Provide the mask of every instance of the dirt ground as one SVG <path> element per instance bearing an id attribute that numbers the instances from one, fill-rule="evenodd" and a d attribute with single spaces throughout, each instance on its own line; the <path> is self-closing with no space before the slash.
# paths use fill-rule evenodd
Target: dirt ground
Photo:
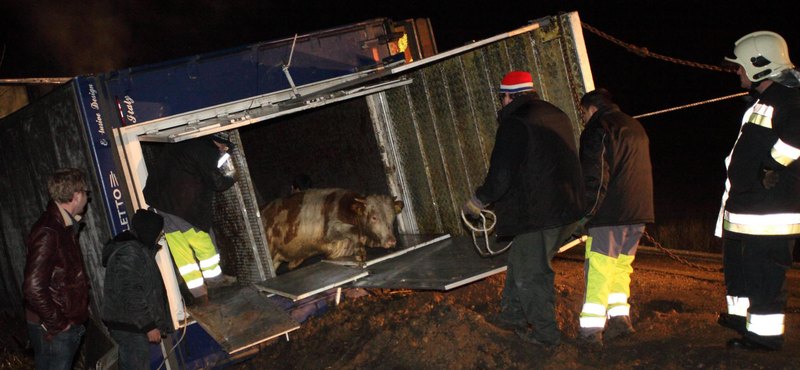
<path id="1" fill-rule="evenodd" d="M 237 369 L 596 369 L 800 369 L 800 271 L 792 269 L 789 276 L 790 298 L 787 308 L 785 345 L 783 351 L 775 353 L 754 353 L 725 349 L 724 342 L 738 335 L 716 324 L 716 314 L 724 308 L 724 289 L 722 272 L 706 272 L 684 266 L 657 253 L 640 252 L 635 263 L 632 287 L 632 318 L 637 331 L 633 336 L 604 343 L 604 350 L 592 351 L 578 345 L 574 340 L 578 333 L 578 315 L 582 302 L 583 260 L 579 250 L 556 258 L 553 264 L 556 271 L 557 314 L 562 332 L 562 344 L 554 350 L 543 349 L 522 341 L 515 333 L 498 329 L 486 322 L 485 317 L 499 310 L 500 292 L 506 275 L 500 274 L 448 292 L 370 290 L 372 294 L 347 300 L 318 317 L 313 317 L 290 335 L 290 341 L 280 339 L 265 347 L 256 357 L 237 365 Z M 718 269 L 722 266 L 719 260 L 703 259 L 699 265 Z"/>
<path id="2" fill-rule="evenodd" d="M 632 317 L 636 331 L 633 336 L 606 342 L 602 350 L 589 350 L 578 345 L 574 339 L 578 333 L 578 313 L 582 304 L 583 282 L 583 257 L 577 248 L 555 258 L 553 264 L 556 271 L 556 310 L 562 333 L 562 344 L 554 349 L 543 349 L 522 341 L 515 333 L 498 329 L 486 322 L 485 317 L 498 311 L 501 291 L 505 275 L 499 274 L 448 292 L 371 290 L 364 296 L 347 298 L 318 317 L 313 317 L 290 335 L 290 342 L 282 338 L 266 344 L 256 356 L 233 367 L 238 370 L 253 369 L 546 369 L 554 370 L 581 369 L 637 370 L 642 369 L 800 369 L 800 269 L 796 267 L 789 272 L 790 299 L 787 306 L 786 339 L 783 351 L 775 353 L 753 353 L 726 349 L 723 344 L 737 334 L 716 324 L 716 314 L 724 308 L 723 274 L 690 268 L 666 257 L 660 252 L 638 252 L 632 286 Z M 11 319 L 6 311 L 0 324 L 0 369 L 33 369 L 32 352 L 21 349 L 26 337 L 24 325 L 10 325 L 21 321 Z M 722 266 L 718 258 L 690 258 L 694 263 L 717 270 Z"/>

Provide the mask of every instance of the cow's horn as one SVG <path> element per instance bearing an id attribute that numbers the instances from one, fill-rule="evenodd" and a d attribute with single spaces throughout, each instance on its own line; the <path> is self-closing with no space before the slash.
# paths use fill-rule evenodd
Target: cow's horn
<path id="1" fill-rule="evenodd" d="M 355 198 L 354 200 L 357 202 L 361 203 L 366 205 L 367 203 L 366 199 Z"/>

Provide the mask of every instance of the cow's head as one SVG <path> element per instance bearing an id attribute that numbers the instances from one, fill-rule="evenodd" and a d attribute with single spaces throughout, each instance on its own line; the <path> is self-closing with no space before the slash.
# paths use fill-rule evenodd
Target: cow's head
<path id="1" fill-rule="evenodd" d="M 370 195 L 364 199 L 360 198 L 356 198 L 352 209 L 358 214 L 363 233 L 370 239 L 369 246 L 378 246 L 386 248 L 392 248 L 396 246 L 397 242 L 393 232 L 393 226 L 396 216 L 404 207 L 404 203 L 395 198 L 384 195 Z"/>

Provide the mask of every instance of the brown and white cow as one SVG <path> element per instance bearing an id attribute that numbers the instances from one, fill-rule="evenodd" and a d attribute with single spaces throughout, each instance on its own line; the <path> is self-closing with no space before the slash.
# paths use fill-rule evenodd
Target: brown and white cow
<path id="1" fill-rule="evenodd" d="M 304 192 L 294 194 L 288 197 L 275 200 L 260 210 L 275 270 L 283 262 L 289 262 L 289 269 L 293 269 L 308 257 L 323 254 L 327 259 L 355 255 L 358 261 L 363 261 L 366 256 L 365 246 L 391 248 L 396 246 L 396 239 L 393 232 L 393 226 L 396 216 L 404 207 L 403 202 L 386 195 L 372 195 L 365 197 L 355 192 L 342 189 L 311 189 Z"/>

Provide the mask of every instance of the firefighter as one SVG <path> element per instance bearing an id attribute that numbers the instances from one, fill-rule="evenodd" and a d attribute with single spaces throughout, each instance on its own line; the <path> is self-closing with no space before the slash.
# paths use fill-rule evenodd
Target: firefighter
<path id="1" fill-rule="evenodd" d="M 788 295 L 786 272 L 791 265 L 795 240 L 800 233 L 800 163 L 796 162 L 800 154 L 800 92 L 795 88 L 798 84 L 798 74 L 789 58 L 787 44 L 779 34 L 767 31 L 758 31 L 744 36 L 735 43 L 734 58 L 725 59 L 738 65 L 737 73 L 743 88 L 748 89 L 753 103 L 744 114 L 738 138 L 725 162 L 727 167 L 727 181 L 715 235 L 723 238 L 723 258 L 728 312 L 720 314 L 719 323 L 740 333 L 742 337 L 729 340 L 726 347 L 737 349 L 767 351 L 781 350 L 784 339 L 784 310 Z"/>

